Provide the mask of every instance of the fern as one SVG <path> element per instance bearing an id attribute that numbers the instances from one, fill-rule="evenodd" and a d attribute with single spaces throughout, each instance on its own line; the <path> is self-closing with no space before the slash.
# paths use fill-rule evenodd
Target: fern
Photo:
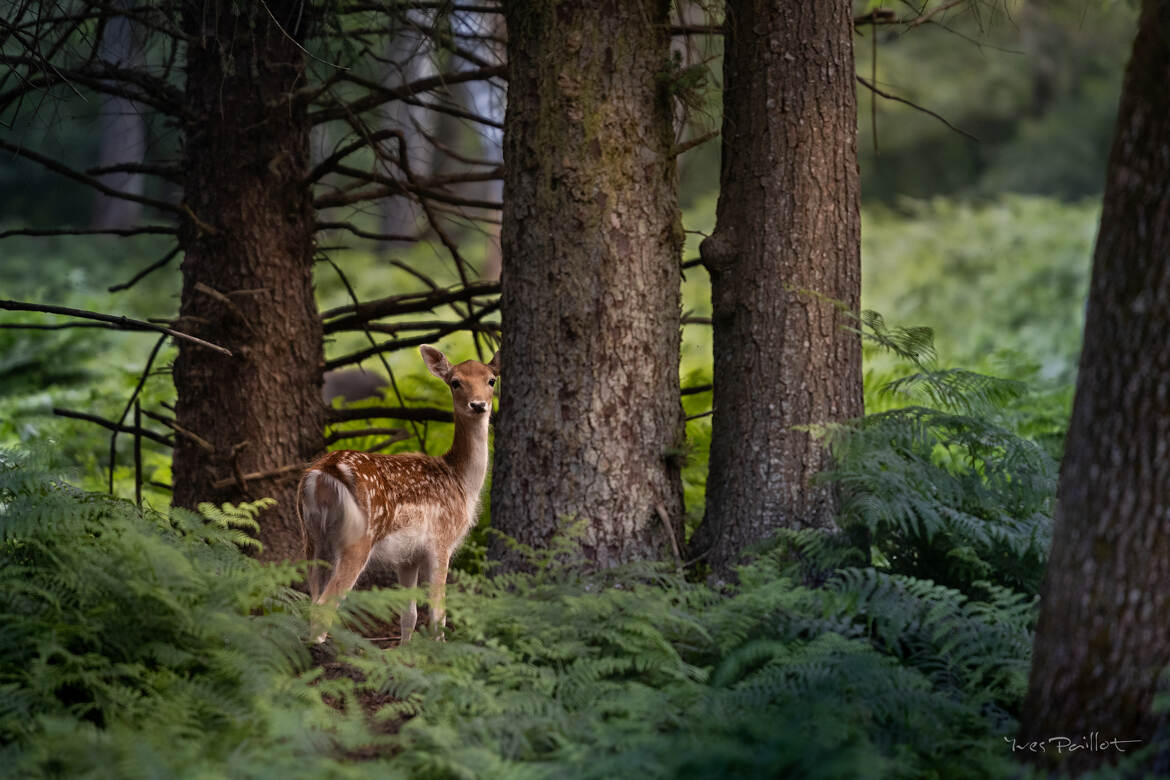
<path id="1" fill-rule="evenodd" d="M 993 579 L 1027 593 L 1037 593 L 1051 529 L 1051 514 L 1056 481 L 1056 464 L 1042 446 L 1008 428 L 1008 405 L 1022 396 L 1023 384 L 958 369 L 937 369 L 929 329 L 890 329 L 878 314 L 865 313 L 861 319 L 870 341 L 912 364 L 916 371 L 886 384 L 884 392 L 910 403 L 833 429 L 829 436 L 836 463 L 822 478 L 840 486 L 843 500 L 842 524 L 867 535 L 878 563 L 887 570 L 948 584 L 974 594 L 977 582 Z"/>

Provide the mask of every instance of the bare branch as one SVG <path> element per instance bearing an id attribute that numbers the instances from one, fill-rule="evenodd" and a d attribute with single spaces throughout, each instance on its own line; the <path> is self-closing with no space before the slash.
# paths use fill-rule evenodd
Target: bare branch
<path id="1" fill-rule="evenodd" d="M 0 239 L 16 236 L 34 236 L 95 235 L 111 235 L 125 237 L 139 235 L 173 235 L 177 234 L 177 229 L 169 226 L 140 226 L 141 227 L 119 229 L 12 229 L 0 232 Z"/>
<path id="2" fill-rule="evenodd" d="M 241 477 L 243 481 L 253 481 L 279 478 L 300 472 L 308 465 L 302 463 L 287 465 L 266 471 L 241 474 L 240 477 L 234 476 L 218 480 L 211 485 L 214 490 L 219 490 L 237 484 Z"/>
<path id="3" fill-rule="evenodd" d="M 679 144 L 677 144 L 670 150 L 670 156 L 676 157 L 719 136 L 721 132 L 717 129 L 706 132 L 706 133 Z"/>
<path id="4" fill-rule="evenodd" d="M 95 415 L 59 408 L 53 408 L 52 411 L 54 415 L 91 422 L 108 429 L 124 433 L 138 434 L 146 438 L 169 447 L 173 447 L 173 441 L 162 435 L 148 429 L 123 425 Z"/>
<path id="5" fill-rule="evenodd" d="M 333 230 L 344 230 L 359 237 L 381 242 L 417 242 L 420 237 L 410 235 L 377 233 L 361 229 L 348 222 L 334 221 L 332 222 L 317 222 L 316 231 Z"/>
<path id="6" fill-rule="evenodd" d="M 0 310 L 25 311 L 38 312 L 89 319 L 112 324 L 121 330 L 136 331 L 144 330 L 164 333 L 213 350 L 230 357 L 233 353 L 226 348 L 164 326 L 120 316 L 109 315 L 72 308 L 7 300 L 0 300 Z"/>
<path id="7" fill-rule="evenodd" d="M 108 288 L 108 292 L 116 292 L 127 289 L 131 287 L 147 275 L 156 270 L 163 267 L 181 251 L 181 247 L 176 246 L 160 259 L 141 270 L 126 282 L 113 285 Z"/>
<path id="8" fill-rule="evenodd" d="M 449 411 L 432 407 L 363 407 L 344 409 L 332 409 L 327 412 L 327 418 L 329 422 L 340 422 L 370 419 L 393 419 L 409 421 L 424 421 L 445 422 L 449 423 L 453 421 L 453 414 Z"/>
<path id="9" fill-rule="evenodd" d="M 357 114 L 377 108 L 389 100 L 410 98 L 417 94 L 448 85 L 506 76 L 506 69 L 503 65 L 475 70 L 441 74 L 420 79 L 399 87 L 391 87 L 359 77 L 351 73 L 346 73 L 343 79 L 368 89 L 368 95 L 348 103 L 331 105 L 310 114 L 310 122 L 317 123 L 346 118 L 351 114 Z"/>
<path id="10" fill-rule="evenodd" d="M 954 125 L 936 112 L 919 105 L 909 100 L 882 90 L 862 76 L 857 75 L 858 82 L 879 96 L 891 100 L 907 105 L 916 110 L 931 116 L 941 122 L 953 131 L 979 143 L 978 137 Z"/>
<path id="11" fill-rule="evenodd" d="M 97 179 L 79 172 L 48 157 L 0 139 L 0 148 L 35 162 L 45 168 L 68 178 L 75 180 L 109 196 L 143 204 L 175 214 L 183 214 L 182 210 L 172 203 L 116 190 L 109 187 Z"/>
<path id="12" fill-rule="evenodd" d="M 333 370 L 343 366 L 361 362 L 375 355 L 430 343 L 452 333 L 467 329 L 478 322 L 480 318 L 497 310 L 500 302 L 495 301 L 468 315 L 463 321 L 449 324 L 435 331 L 419 336 L 391 340 L 375 344 L 364 350 L 327 361 L 325 365 L 326 370 Z M 374 331 L 376 326 L 364 325 L 361 330 Z"/>
<path id="13" fill-rule="evenodd" d="M 349 305 L 335 308 L 322 313 L 323 320 L 327 320 L 324 327 L 325 333 L 354 329 L 358 323 L 384 317 L 432 310 L 436 307 L 454 302 L 468 301 L 478 296 L 498 295 L 500 287 L 498 282 L 481 282 L 453 289 L 427 293 L 415 293 L 388 297 L 355 305 Z"/>
<path id="14" fill-rule="evenodd" d="M 324 442 L 326 447 L 345 439 L 372 436 L 391 436 L 391 443 L 412 437 L 410 433 L 404 429 L 380 427 L 367 428 L 344 430 L 337 431 L 327 437 Z"/>

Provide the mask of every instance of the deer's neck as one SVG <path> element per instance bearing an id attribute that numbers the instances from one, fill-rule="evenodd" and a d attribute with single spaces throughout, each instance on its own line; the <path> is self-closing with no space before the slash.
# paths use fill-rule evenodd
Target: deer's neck
<path id="1" fill-rule="evenodd" d="M 469 498 L 477 498 L 483 485 L 488 465 L 488 414 L 483 414 L 473 418 L 468 418 L 462 415 L 455 415 L 454 440 L 451 449 L 442 457 L 456 474 Z"/>

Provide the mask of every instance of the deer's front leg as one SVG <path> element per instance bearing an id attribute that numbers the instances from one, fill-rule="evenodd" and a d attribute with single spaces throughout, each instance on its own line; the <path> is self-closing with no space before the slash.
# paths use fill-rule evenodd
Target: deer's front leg
<path id="1" fill-rule="evenodd" d="M 429 593 L 429 597 L 431 613 L 431 626 L 440 638 L 443 634 L 442 630 L 445 626 L 445 589 L 449 565 L 450 551 L 444 550 L 439 550 L 432 560 Z"/>
<path id="2" fill-rule="evenodd" d="M 420 562 L 416 560 L 410 563 L 399 565 L 396 569 L 399 585 L 404 588 L 413 588 L 417 586 L 420 567 Z M 417 623 L 417 602 L 412 598 L 408 609 L 400 616 L 401 642 L 405 643 L 410 639 Z"/>

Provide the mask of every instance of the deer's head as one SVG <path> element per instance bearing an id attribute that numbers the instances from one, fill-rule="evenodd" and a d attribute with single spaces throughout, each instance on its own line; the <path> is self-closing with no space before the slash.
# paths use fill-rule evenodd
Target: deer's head
<path id="1" fill-rule="evenodd" d="M 445 382 L 451 388 L 454 413 L 458 416 L 475 417 L 488 414 L 491 410 L 494 387 L 499 376 L 499 353 L 495 354 L 490 362 L 486 364 L 471 359 L 452 366 L 444 354 L 430 345 L 422 345 L 420 351 L 430 373 Z"/>

